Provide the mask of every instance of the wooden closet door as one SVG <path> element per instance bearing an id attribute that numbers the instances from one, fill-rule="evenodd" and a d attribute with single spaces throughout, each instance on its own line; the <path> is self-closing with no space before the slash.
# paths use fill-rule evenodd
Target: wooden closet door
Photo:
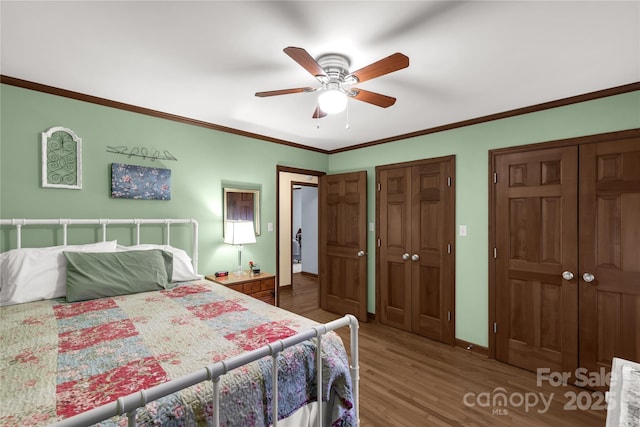
<path id="1" fill-rule="evenodd" d="M 455 237 L 455 194 L 451 179 L 455 174 L 455 156 L 437 158 L 375 168 L 379 187 L 377 202 L 378 234 L 377 290 L 379 319 L 383 323 L 453 345 L 455 341 L 455 261 L 453 244 Z"/>
<path id="2" fill-rule="evenodd" d="M 449 188 L 453 160 L 435 162 L 411 167 L 411 269 L 411 316 L 412 332 L 453 345 L 455 340 L 453 324 L 453 300 L 454 272 L 452 258 L 453 231 L 455 222 Z"/>
<path id="3" fill-rule="evenodd" d="M 602 368 L 608 371 L 614 356 L 640 362 L 640 138 L 601 143 L 587 144 L 580 146 L 580 331 L 580 365 L 595 373 Z M 583 274 L 593 274 L 593 280 L 589 277 Z"/>
<path id="4" fill-rule="evenodd" d="M 411 169 L 406 167 L 381 170 L 378 175 L 378 180 L 380 187 L 378 194 L 378 209 L 380 246 L 378 251 L 379 307 L 380 307 L 379 318 L 381 322 L 407 331 L 411 331 L 411 264 L 409 251 L 411 246 L 411 234 L 410 175 Z"/>
<path id="5" fill-rule="evenodd" d="M 497 175 L 495 221 L 496 245 L 496 359 L 536 372 L 537 367 L 549 368 L 553 371 L 572 372 L 577 368 L 578 351 L 578 294 L 577 277 L 565 279 L 562 275 L 565 271 L 577 276 L 577 169 L 578 153 L 576 146 L 504 154 L 496 156 L 496 171 Z"/>

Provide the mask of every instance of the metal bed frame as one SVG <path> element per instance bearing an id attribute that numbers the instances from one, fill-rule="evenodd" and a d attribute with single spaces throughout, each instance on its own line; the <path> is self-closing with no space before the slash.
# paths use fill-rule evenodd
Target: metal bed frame
<path id="1" fill-rule="evenodd" d="M 144 224 L 166 224 L 166 240 L 165 244 L 170 245 L 170 233 L 172 224 L 191 224 L 193 229 L 192 263 L 195 271 L 198 272 L 198 222 L 194 219 L 0 219 L 0 225 L 13 225 L 16 229 L 16 248 L 22 248 L 22 227 L 29 225 L 61 225 L 63 236 L 63 245 L 66 246 L 68 239 L 68 225 L 100 225 L 102 229 L 102 240 L 107 242 L 107 225 L 136 225 L 136 244 L 140 244 L 140 226 Z"/>
<path id="2" fill-rule="evenodd" d="M 352 380 L 354 407 L 356 425 L 360 426 L 359 409 L 359 386 L 358 321 L 353 315 L 347 315 L 326 324 L 316 326 L 307 331 L 272 343 L 259 348 L 210 365 L 192 373 L 165 383 L 121 397 L 112 402 L 54 423 L 54 427 L 70 427 L 85 426 L 103 421 L 115 416 L 127 416 L 129 427 L 136 426 L 137 409 L 153 401 L 205 381 L 213 381 L 213 425 L 219 427 L 219 381 L 221 377 L 232 370 L 271 355 L 273 365 L 272 374 L 272 395 L 276 397 L 272 402 L 273 426 L 278 427 L 278 371 L 277 366 L 278 356 L 283 350 L 313 338 L 317 338 L 316 355 L 316 378 L 318 402 L 318 415 L 315 422 L 318 427 L 323 426 L 322 393 L 322 336 L 329 332 L 346 326 L 350 327 L 350 349 L 351 357 L 349 368 Z M 69 225 L 100 225 L 102 229 L 102 240 L 107 241 L 107 225 L 122 225 L 131 224 L 136 226 L 136 244 L 140 244 L 140 226 L 144 224 L 167 224 L 166 244 L 170 244 L 170 228 L 172 224 L 192 224 L 193 232 L 193 248 L 192 257 L 194 269 L 197 273 L 198 253 L 198 222 L 194 219 L 0 219 L 0 225 L 10 225 L 16 228 L 16 247 L 21 248 L 21 232 L 24 225 L 61 225 L 63 232 L 63 245 L 67 245 L 67 233 Z"/>

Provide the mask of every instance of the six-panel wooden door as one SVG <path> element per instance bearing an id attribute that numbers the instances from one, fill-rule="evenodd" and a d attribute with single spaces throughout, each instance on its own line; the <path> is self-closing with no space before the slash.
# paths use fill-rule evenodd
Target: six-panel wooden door
<path id="1" fill-rule="evenodd" d="M 496 359 L 534 371 L 539 367 L 569 373 L 574 381 L 578 366 L 599 374 L 609 369 L 614 356 L 640 361 L 640 137 L 618 139 L 614 137 L 611 141 L 575 144 L 546 149 L 527 149 L 495 156 L 496 181 L 495 186 L 495 309 Z M 602 382 L 592 388 L 607 388 Z"/>
<path id="2" fill-rule="evenodd" d="M 496 207 L 495 211 L 496 253 L 496 328 L 497 338 L 496 359 L 534 371 L 539 367 L 549 368 L 553 371 L 573 371 L 577 368 L 578 318 L 577 295 L 577 281 L 563 278 L 564 271 L 575 272 L 577 267 L 577 147 L 558 148 L 501 155 L 496 158 Z"/>
<path id="3" fill-rule="evenodd" d="M 378 260 L 378 314 L 381 322 L 431 338 L 451 344 L 455 342 L 454 311 L 454 263 L 453 245 L 455 224 L 454 191 L 452 184 L 455 162 L 453 156 L 444 158 L 426 160 L 407 164 L 385 166 L 377 168 L 378 196 L 378 233 L 379 237 Z"/>
<path id="4" fill-rule="evenodd" d="M 325 310 L 340 314 L 353 314 L 362 322 L 367 322 L 367 231 L 366 210 L 367 204 L 366 171 L 321 176 L 319 188 L 320 211 L 319 220 L 319 238 L 320 252 L 319 261 L 320 307 Z"/>
<path id="5" fill-rule="evenodd" d="M 609 370 L 613 356 L 640 362 L 640 137 L 612 142 L 580 145 L 579 240 L 579 305 L 580 309 L 579 354 L 580 366 L 599 373 L 601 367 Z"/>

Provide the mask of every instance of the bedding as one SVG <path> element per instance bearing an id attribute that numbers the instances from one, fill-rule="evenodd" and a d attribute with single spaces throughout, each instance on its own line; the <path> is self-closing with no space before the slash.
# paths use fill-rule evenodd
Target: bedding
<path id="1" fill-rule="evenodd" d="M 632 427 L 640 425 L 640 370 L 636 370 L 630 366 L 624 366 L 622 369 L 622 387 L 620 399 L 620 415 L 621 425 L 625 427 Z"/>
<path id="2" fill-rule="evenodd" d="M 135 250 L 123 252 L 101 253 L 63 252 L 67 262 L 66 301 L 71 302 L 164 289 L 174 287 L 170 284 L 173 267 L 173 257 L 170 253 L 157 249 Z"/>
<path id="3" fill-rule="evenodd" d="M 615 357 L 612 359 L 612 365 L 610 383 L 610 389 L 607 395 L 607 410 L 606 427 L 635 427 L 640 426 L 640 363 Z"/>
<path id="4" fill-rule="evenodd" d="M 0 426 L 42 426 L 112 401 L 119 397 L 177 378 L 221 360 L 309 329 L 317 323 L 206 280 L 179 283 L 175 288 L 70 303 L 62 298 L 1 307 L 0 344 L 3 348 L 0 369 Z M 220 419 L 223 426 L 259 426 L 272 424 L 271 403 L 271 358 L 267 357 L 232 371 L 220 378 Z M 279 359 L 278 418 L 287 417 L 305 405 L 316 400 L 315 367 L 315 339 L 282 351 Z M 323 370 L 323 401 L 327 402 L 332 426 L 355 426 L 354 405 L 347 357 L 341 339 L 331 331 L 322 338 Z M 138 425 L 205 425 L 212 417 L 212 383 L 207 381 L 153 402 L 138 411 Z M 104 426 L 126 425 L 126 418 L 113 418 L 100 424 Z"/>
<path id="5" fill-rule="evenodd" d="M 140 245 L 129 246 L 117 245 L 117 251 L 145 250 L 157 249 L 169 252 L 173 255 L 173 260 L 172 281 L 177 282 L 201 279 L 204 277 L 196 273 L 193 268 L 192 261 L 186 251 L 169 245 L 149 244 L 138 244 Z"/>

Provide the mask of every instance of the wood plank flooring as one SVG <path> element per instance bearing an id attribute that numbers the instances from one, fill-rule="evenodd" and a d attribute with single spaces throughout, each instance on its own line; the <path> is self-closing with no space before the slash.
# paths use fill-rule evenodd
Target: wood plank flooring
<path id="1" fill-rule="evenodd" d="M 537 385 L 536 374 L 482 356 L 383 325 L 375 321 L 360 324 L 360 417 L 362 426 L 411 426 L 604 426 L 606 417 L 602 396 L 588 390 L 570 386 L 551 386 L 546 380 Z M 319 309 L 317 279 L 294 273 L 293 286 L 280 291 L 280 307 L 321 322 L 327 322 L 340 316 Z M 339 332 L 347 348 L 349 344 L 349 328 L 342 328 Z"/>

